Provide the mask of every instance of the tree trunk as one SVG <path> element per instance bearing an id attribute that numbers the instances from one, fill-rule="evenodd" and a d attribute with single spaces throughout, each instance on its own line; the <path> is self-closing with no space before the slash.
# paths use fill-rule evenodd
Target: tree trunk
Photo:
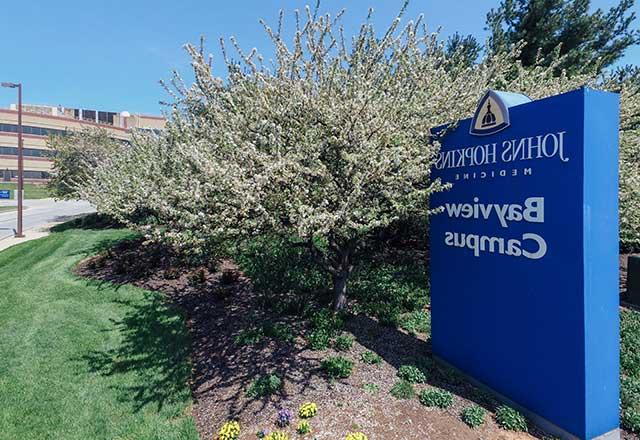
<path id="1" fill-rule="evenodd" d="M 342 272 L 338 274 L 333 276 L 333 290 L 334 294 L 333 307 L 335 311 L 339 311 L 345 309 L 347 302 L 347 283 L 349 276 L 349 272 Z"/>

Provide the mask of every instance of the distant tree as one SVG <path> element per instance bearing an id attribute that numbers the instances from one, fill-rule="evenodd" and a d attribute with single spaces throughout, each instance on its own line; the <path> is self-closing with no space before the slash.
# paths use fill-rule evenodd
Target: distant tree
<path id="1" fill-rule="evenodd" d="M 636 15 L 632 10 L 635 0 L 620 0 L 619 4 L 606 11 L 599 9 L 590 14 L 590 0 L 502 0 L 499 7 L 490 11 L 487 16 L 487 28 L 490 32 L 489 48 L 494 52 L 505 51 L 522 41 L 523 45 L 520 55 L 520 60 L 525 67 L 533 65 L 540 61 L 549 65 L 558 54 L 564 57 L 558 69 L 564 69 L 570 74 L 580 72 L 599 72 L 621 58 L 627 48 L 640 42 L 640 32 L 632 27 Z"/>
<path id="2" fill-rule="evenodd" d="M 640 66 L 632 65 L 624 65 L 626 66 L 619 67 L 613 70 L 610 74 L 610 80 L 619 85 L 620 89 L 623 84 L 631 84 L 640 85 Z"/>
<path id="3" fill-rule="evenodd" d="M 477 61 L 482 51 L 482 47 L 473 35 L 464 36 L 456 32 L 455 34 L 448 38 L 446 45 L 446 52 L 449 57 L 456 58 L 461 61 L 466 65 L 471 65 Z"/>
<path id="4" fill-rule="evenodd" d="M 76 199 L 81 198 L 78 188 L 85 184 L 92 174 L 97 165 L 123 147 L 123 143 L 110 137 L 105 129 L 88 129 L 78 132 L 70 132 L 65 135 L 55 135 L 50 137 L 47 142 L 48 147 L 54 151 L 52 177 L 48 185 L 54 197 L 62 199 Z"/>

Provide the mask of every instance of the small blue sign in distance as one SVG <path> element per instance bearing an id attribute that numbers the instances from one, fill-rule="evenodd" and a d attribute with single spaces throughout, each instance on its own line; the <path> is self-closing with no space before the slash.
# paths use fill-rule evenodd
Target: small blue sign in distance
<path id="1" fill-rule="evenodd" d="M 9 190 L 0 190 L 0 199 L 11 199 L 11 191 Z"/>
<path id="2" fill-rule="evenodd" d="M 430 225 L 432 328 L 433 355 L 496 392 L 554 434 L 568 439 L 619 438 L 618 158 L 619 97 L 615 94 L 586 88 L 531 102 L 521 95 L 491 91 L 481 100 L 474 118 L 462 121 L 450 130 L 440 127 L 441 149 L 433 175 L 453 184 L 451 190 L 432 196 L 431 207 L 441 206 L 444 211 L 432 217 Z"/>

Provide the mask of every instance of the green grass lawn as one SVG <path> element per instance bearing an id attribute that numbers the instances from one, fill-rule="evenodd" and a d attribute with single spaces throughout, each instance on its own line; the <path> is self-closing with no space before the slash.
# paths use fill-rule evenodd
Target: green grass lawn
<path id="1" fill-rule="evenodd" d="M 46 185 L 40 184 L 25 183 L 24 186 L 25 195 L 25 199 L 40 199 L 47 198 L 51 197 L 48 190 Z M 18 184 L 6 182 L 0 182 L 0 190 L 16 190 Z M 14 195 L 14 193 L 11 194 Z"/>
<path id="2" fill-rule="evenodd" d="M 190 373 L 188 336 L 182 315 L 162 303 L 160 295 L 129 286 L 117 286 L 80 279 L 70 272 L 79 260 L 114 241 L 126 237 L 128 232 L 120 230 L 87 230 L 71 229 L 14 247 L 0 253 L 0 439 L 55 439 L 60 440 L 123 439 L 197 439 L 197 432 L 190 413 L 191 397 L 187 382 Z"/>

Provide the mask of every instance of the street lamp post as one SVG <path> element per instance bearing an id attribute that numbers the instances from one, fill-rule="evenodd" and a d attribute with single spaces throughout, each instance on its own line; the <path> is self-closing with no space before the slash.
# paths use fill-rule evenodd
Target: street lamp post
<path id="1" fill-rule="evenodd" d="M 0 86 L 8 88 L 18 88 L 18 174 L 17 197 L 18 210 L 17 213 L 17 229 L 15 237 L 24 237 L 23 232 L 23 173 L 23 137 L 22 114 L 22 83 L 1 82 Z"/>

